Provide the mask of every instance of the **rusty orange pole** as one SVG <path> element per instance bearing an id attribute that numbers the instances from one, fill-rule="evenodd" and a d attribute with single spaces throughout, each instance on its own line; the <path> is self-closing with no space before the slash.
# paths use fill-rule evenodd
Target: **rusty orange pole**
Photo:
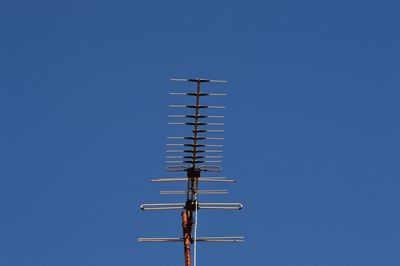
<path id="1" fill-rule="evenodd" d="M 184 250 L 185 266 L 191 266 L 191 252 L 190 248 L 191 242 L 192 220 L 192 215 L 191 211 L 185 210 L 182 213 L 182 220 L 183 236 Z"/>

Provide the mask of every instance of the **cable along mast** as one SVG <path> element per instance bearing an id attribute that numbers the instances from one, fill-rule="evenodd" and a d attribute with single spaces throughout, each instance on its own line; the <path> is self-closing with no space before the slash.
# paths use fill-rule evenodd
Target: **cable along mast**
<path id="1" fill-rule="evenodd" d="M 225 116 L 219 115 L 210 115 L 205 110 L 217 109 L 217 111 L 225 108 L 225 106 L 207 105 L 203 105 L 199 102 L 206 97 L 217 97 L 227 95 L 223 93 L 201 92 L 201 85 L 204 83 L 223 83 L 228 82 L 223 80 L 195 79 L 170 79 L 173 81 L 190 83 L 195 84 L 193 91 L 170 93 L 173 96 L 186 96 L 192 99 L 192 102 L 187 105 L 182 105 L 174 104 L 169 106 L 174 109 L 182 109 L 188 111 L 183 114 L 174 114 L 167 116 L 173 120 L 167 124 L 188 126 L 192 128 L 190 136 L 180 136 L 166 137 L 172 143 L 167 143 L 167 172 L 179 174 L 185 172 L 185 176 L 179 177 L 152 179 L 150 182 L 186 182 L 186 190 L 159 191 L 162 195 L 186 195 L 186 201 L 182 203 L 159 203 L 143 204 L 139 207 L 144 211 L 171 210 L 182 210 L 181 214 L 182 224 L 182 237 L 166 238 L 139 238 L 138 241 L 143 242 L 182 242 L 184 247 L 184 254 L 185 266 L 192 266 L 192 260 L 191 244 L 194 246 L 193 255 L 194 266 L 196 266 L 196 248 L 197 242 L 243 242 L 243 237 L 238 236 L 220 237 L 197 237 L 197 214 L 199 210 L 240 210 L 244 206 L 240 203 L 229 203 L 199 202 L 199 194 L 209 194 L 213 195 L 220 194 L 227 194 L 228 190 L 203 190 L 199 189 L 199 183 L 216 182 L 220 183 L 237 182 L 234 180 L 216 176 L 206 176 L 209 174 L 217 175 L 221 172 L 222 154 L 222 146 L 218 141 L 224 140 L 220 137 L 209 137 L 208 134 L 220 133 L 225 132 L 220 127 L 224 125 L 221 121 Z"/>

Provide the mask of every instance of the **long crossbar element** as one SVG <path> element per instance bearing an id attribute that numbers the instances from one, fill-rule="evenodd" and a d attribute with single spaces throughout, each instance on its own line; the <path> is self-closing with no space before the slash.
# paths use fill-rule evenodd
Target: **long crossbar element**
<path id="1" fill-rule="evenodd" d="M 172 78 L 171 81 L 175 81 L 188 82 L 192 82 L 201 83 L 205 82 L 220 83 L 226 83 L 229 81 L 223 80 L 218 80 L 202 79 L 188 79 L 176 78 Z"/>
<path id="2" fill-rule="evenodd" d="M 240 236 L 233 236 L 231 237 L 197 237 L 196 241 L 201 242 L 244 242 L 244 238 Z M 185 238 L 138 238 L 138 241 L 143 242 L 183 242 Z"/>
<path id="3" fill-rule="evenodd" d="M 220 178 L 198 178 L 197 181 L 208 182 L 223 182 L 232 183 L 236 182 L 236 180 Z M 191 181 L 187 179 L 189 178 L 162 178 L 158 179 L 153 179 L 148 181 L 153 182 L 178 182 L 182 181 L 184 182 Z"/>
<path id="4" fill-rule="evenodd" d="M 220 210 L 239 210 L 243 208 L 243 205 L 240 203 L 197 203 L 198 209 Z M 143 204 L 139 207 L 144 211 L 149 210 L 178 210 L 183 209 L 187 207 L 187 204 L 183 203 L 158 203 L 154 204 Z"/>
<path id="5" fill-rule="evenodd" d="M 160 194 L 165 195 L 185 195 L 191 192 L 187 190 L 186 191 L 182 190 L 175 190 L 173 191 L 160 191 Z M 198 189 L 197 194 L 228 194 L 228 190 L 199 190 Z"/>

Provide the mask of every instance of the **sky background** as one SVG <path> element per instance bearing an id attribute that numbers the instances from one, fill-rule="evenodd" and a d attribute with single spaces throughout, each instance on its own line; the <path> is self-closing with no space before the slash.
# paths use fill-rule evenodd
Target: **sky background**
<path id="1" fill-rule="evenodd" d="M 203 188 L 227 188 L 232 192 L 228 196 L 200 197 L 204 201 L 242 201 L 246 207 L 240 212 L 199 212 L 199 236 L 243 235 L 247 238 L 245 244 L 198 244 L 198 265 L 345 266 L 400 265 L 399 124 L 400 18 L 398 1 L 214 1 L 150 1 L 56 0 L 22 1 L 1 0 L 0 9 L 0 266 L 68 266 L 183 265 L 182 244 L 139 244 L 136 237 L 173 237 L 181 235 L 179 212 L 140 212 L 138 205 L 147 202 L 181 202 L 183 197 L 158 195 L 159 189 L 181 189 L 181 184 L 163 185 L 147 183 L 148 178 L 166 177 L 164 160 L 166 137 L 172 131 L 167 125 L 168 104 L 176 102 L 168 93 L 192 88 L 168 81 L 174 77 L 201 77 L 230 80 L 228 84 L 206 85 L 204 90 L 229 93 L 227 97 L 218 99 L 226 108 L 223 175 L 240 181 L 233 185 L 211 185 Z"/>

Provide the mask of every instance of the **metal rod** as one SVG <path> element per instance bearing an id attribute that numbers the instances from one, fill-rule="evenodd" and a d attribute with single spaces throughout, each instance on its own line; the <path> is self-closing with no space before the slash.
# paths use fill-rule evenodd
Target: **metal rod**
<path id="1" fill-rule="evenodd" d="M 168 115 L 168 117 L 173 118 L 195 118 L 195 116 L 193 115 Z M 224 116 L 220 116 L 208 115 L 199 115 L 198 119 L 199 118 L 224 118 Z"/>
<path id="2" fill-rule="evenodd" d="M 196 96 L 196 94 L 194 93 L 184 93 L 176 92 L 172 92 L 168 94 L 171 94 L 169 95 L 180 96 Z M 200 96 L 225 96 L 228 94 L 222 93 L 201 93 Z"/>
<path id="3" fill-rule="evenodd" d="M 187 79 L 177 78 L 173 78 L 169 80 L 173 81 L 190 82 L 205 82 L 222 83 L 226 83 L 229 81 L 223 80 L 217 80 L 201 79 Z"/>
<path id="4" fill-rule="evenodd" d="M 138 241 L 141 242 L 181 242 L 184 240 L 181 238 L 138 238 Z"/>
<path id="5" fill-rule="evenodd" d="M 158 203 L 154 204 L 143 204 L 142 203 L 141 208 L 143 207 L 150 206 L 148 207 L 155 206 L 178 206 L 183 207 L 184 205 L 184 203 Z"/>
<path id="6" fill-rule="evenodd" d="M 233 237 L 198 237 L 197 240 L 199 242 L 244 242 L 244 238 L 239 236 L 235 236 Z M 183 240 L 183 238 L 138 238 L 138 241 L 141 242 L 182 242 Z"/>
<path id="7" fill-rule="evenodd" d="M 199 190 L 198 189 L 197 194 L 228 194 L 228 191 L 226 190 Z M 163 195 L 180 195 L 189 193 L 189 191 L 180 190 L 177 190 L 173 191 L 160 191 L 160 194 Z"/>
<path id="8" fill-rule="evenodd" d="M 159 178 L 161 179 L 156 179 L 148 180 L 151 182 L 171 182 L 184 181 L 188 181 L 188 178 Z M 236 182 L 236 180 L 226 179 L 220 178 L 222 179 L 214 178 L 198 178 L 198 181 L 209 182 Z"/>
<path id="9" fill-rule="evenodd" d="M 202 106 L 195 104 L 197 105 L 180 105 L 172 104 L 174 105 L 169 105 L 169 107 L 174 108 L 192 108 L 197 110 L 201 108 L 201 109 L 205 108 L 212 109 L 223 109 L 227 108 L 224 106 L 216 106 L 200 105 Z M 198 96 L 197 99 L 199 98 Z"/>
<path id="10" fill-rule="evenodd" d="M 140 208 L 144 211 L 150 211 L 165 210 L 180 210 L 184 207 L 150 207 L 148 208 Z"/>
<path id="11" fill-rule="evenodd" d="M 223 145 L 215 144 L 197 144 L 198 147 L 223 147 Z M 189 144 L 185 143 L 184 144 L 178 143 L 175 143 L 171 144 L 166 144 L 166 146 L 184 146 L 193 147 L 193 144 Z"/>
<path id="12" fill-rule="evenodd" d="M 224 124 L 225 123 L 221 123 L 205 122 L 198 122 L 197 121 L 197 125 L 206 126 L 223 126 Z M 168 122 L 169 125 L 195 125 L 196 123 L 195 121 L 195 123 L 189 122 Z"/>
<path id="13" fill-rule="evenodd" d="M 224 140 L 224 138 L 217 138 L 211 137 L 213 138 L 207 137 L 198 137 L 196 138 L 192 137 L 187 136 L 183 137 L 167 137 L 167 139 L 186 139 L 195 140 L 193 139 L 202 140 Z"/>

